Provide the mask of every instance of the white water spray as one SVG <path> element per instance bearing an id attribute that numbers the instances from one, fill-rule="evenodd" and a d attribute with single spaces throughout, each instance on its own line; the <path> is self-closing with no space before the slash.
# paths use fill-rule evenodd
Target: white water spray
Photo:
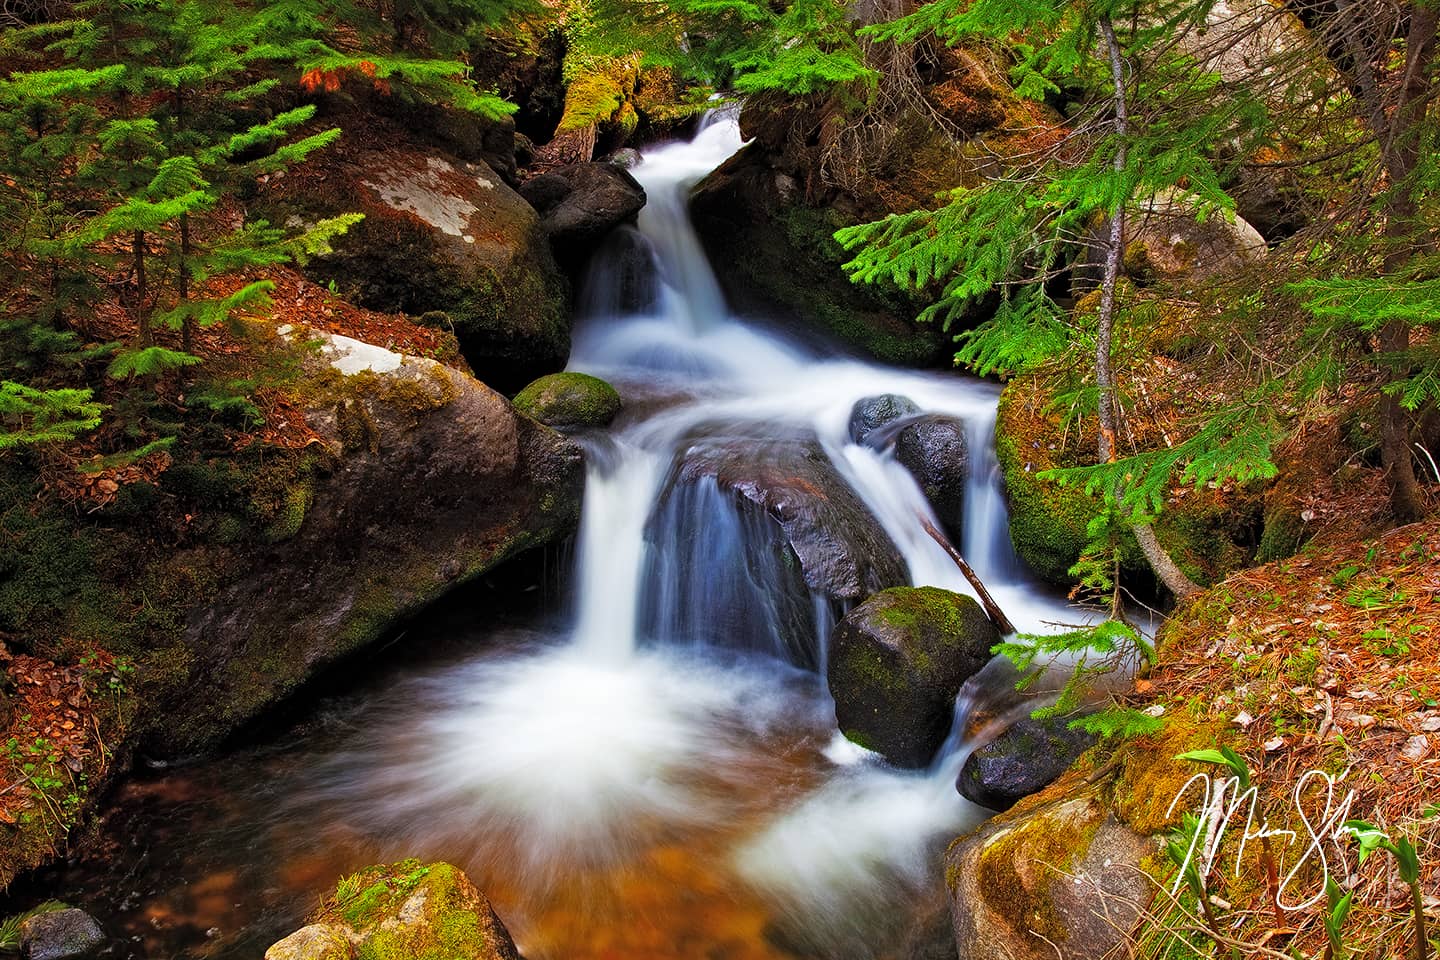
<path id="1" fill-rule="evenodd" d="M 576 864 L 639 870 L 669 838 L 694 834 L 727 850 L 714 864 L 816 942 L 844 942 L 854 958 L 869 950 L 854 946 L 898 915 L 896 900 L 924 887 L 936 867 L 936 843 L 984 816 L 953 788 L 967 749 L 957 733 L 929 771 L 897 772 L 863 751 L 837 743 L 823 679 L 748 650 L 783 658 L 793 652 L 775 635 L 782 625 L 803 619 L 814 633 L 811 663 L 823 671 L 831 610 L 822 597 L 774 597 L 786 573 L 752 561 L 747 536 L 713 490 L 698 485 L 689 500 L 665 499 L 671 464 L 700 437 L 753 437 L 755 449 L 800 441 L 818 445 L 897 547 L 914 582 L 970 593 L 970 586 L 921 524 L 936 519 L 915 480 L 891 455 L 850 442 L 847 422 L 856 400 L 889 392 L 909 397 L 925 412 L 965 422 L 970 460 L 962 551 L 1019 629 L 1040 632 L 1082 615 L 1031 583 L 1012 554 L 992 446 L 998 387 L 961 376 L 902 371 L 823 354 L 731 316 L 687 213 L 690 187 L 741 146 L 736 122 L 724 115 L 712 119 L 692 142 L 650 149 L 633 172 L 649 195 L 637 231 L 622 232 L 597 262 L 574 339 L 571 368 L 611 379 L 627 399 L 623 425 L 607 437 L 590 439 L 571 634 L 558 644 L 519 655 L 487 659 L 424 681 L 425 713 L 396 732 L 380 725 L 337 763 L 323 793 L 352 807 L 408 854 L 415 847 L 457 849 L 489 875 L 503 874 L 518 890 L 508 921 L 525 937 L 525 909 L 577 878 Z M 755 779 L 785 777 L 774 764 L 798 756 L 807 774 L 789 787 Z"/>

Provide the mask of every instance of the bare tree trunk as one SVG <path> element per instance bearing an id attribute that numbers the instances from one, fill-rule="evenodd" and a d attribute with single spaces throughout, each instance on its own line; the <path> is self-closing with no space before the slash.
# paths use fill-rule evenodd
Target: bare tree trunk
<path id="1" fill-rule="evenodd" d="M 1096 372 L 1099 426 L 1098 453 L 1100 462 L 1113 463 L 1117 458 L 1117 438 L 1120 413 L 1115 397 L 1111 355 L 1118 283 L 1122 262 L 1126 211 L 1123 199 L 1110 214 L 1110 229 L 1103 276 L 1097 333 Z M 1118 175 L 1124 172 L 1128 159 L 1127 136 L 1130 131 L 1123 56 L 1111 20 L 1108 16 L 1101 18 L 1099 26 L 1108 52 L 1114 89 L 1114 126 L 1117 142 L 1113 168 Z M 1150 526 L 1142 523 L 1129 523 L 1130 527 L 1152 569 L 1166 587 L 1179 599 L 1197 592 L 1200 588 L 1184 574 L 1159 542 Z"/>
<path id="2" fill-rule="evenodd" d="M 190 238 L 188 214 L 182 213 L 179 218 L 180 236 L 179 259 L 177 274 L 178 297 L 182 304 L 189 300 Z M 186 353 L 193 353 L 195 348 L 195 319 L 187 313 L 182 320 L 182 350 Z"/>
<path id="3" fill-rule="evenodd" d="M 1391 190 L 1386 206 L 1387 238 L 1391 244 L 1384 263 L 1385 274 L 1393 275 L 1402 268 L 1411 253 L 1405 242 L 1418 227 L 1419 211 L 1412 180 L 1420 157 L 1420 130 L 1428 103 L 1427 70 L 1435 54 L 1438 10 L 1432 5 L 1413 4 L 1406 43 L 1405 70 L 1388 127 L 1377 130 Z M 1381 401 L 1381 454 L 1391 492 L 1391 509 L 1398 523 L 1408 523 L 1420 519 L 1428 511 L 1415 471 L 1410 444 L 1410 416 L 1395 396 L 1384 395 Z M 1383 326 L 1376 341 L 1383 359 L 1409 349 L 1410 326 L 1402 321 L 1391 321 Z"/>
<path id="4" fill-rule="evenodd" d="M 132 236 L 132 250 L 135 291 L 135 303 L 134 314 L 137 324 L 137 341 L 141 347 L 148 347 L 154 344 L 149 322 L 148 298 L 149 294 L 146 270 L 146 243 L 144 231 L 136 230 Z"/>

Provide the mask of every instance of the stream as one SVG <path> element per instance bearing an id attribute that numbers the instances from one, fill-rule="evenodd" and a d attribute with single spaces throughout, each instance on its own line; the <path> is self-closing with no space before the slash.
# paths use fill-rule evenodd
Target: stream
<path id="1" fill-rule="evenodd" d="M 406 647 L 429 649 L 319 707 L 298 728 L 272 742 L 200 766 L 139 778 L 121 787 L 103 824 L 105 869 L 78 865 L 59 875 L 66 896 L 95 913 L 124 940 L 113 956 L 250 958 L 299 925 L 340 875 L 379 860 L 446 859 L 468 870 L 531 960 L 701 957 L 731 960 L 823 956 L 844 960 L 915 955 L 927 929 L 947 931 L 938 853 L 950 839 L 988 815 L 955 792 L 971 695 L 962 691 L 951 738 L 927 770 L 901 771 L 839 737 L 825 680 L 826 638 L 837 612 L 757 547 L 761 532 L 711 480 L 674 489 L 675 464 L 698 442 L 742 443 L 755 463 L 799 443 L 817 445 L 901 552 L 911 583 L 973 592 L 921 523 L 937 521 L 916 482 L 890 453 L 850 443 L 847 423 L 856 400 L 891 392 L 964 422 L 971 456 L 960 549 L 1020 631 L 1043 632 L 1085 616 L 1030 580 L 1012 552 L 993 448 L 997 385 L 958 375 L 899 371 L 845 357 L 733 317 L 686 214 L 689 188 L 742 145 L 734 118 L 714 113 L 692 141 L 649 148 L 633 172 L 649 194 L 636 229 L 622 228 L 596 256 L 577 320 L 570 368 L 609 379 L 626 399 L 626 411 L 611 431 L 583 437 L 589 472 L 569 594 L 557 612 L 504 623 L 462 601 L 410 628 Z"/>

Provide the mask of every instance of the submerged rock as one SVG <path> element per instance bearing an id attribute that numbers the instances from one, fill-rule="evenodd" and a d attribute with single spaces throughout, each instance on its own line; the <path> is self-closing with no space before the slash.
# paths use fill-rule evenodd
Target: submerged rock
<path id="1" fill-rule="evenodd" d="M 950 846 L 945 855 L 945 874 L 951 900 L 951 913 L 959 957 L 1029 960 L 1095 960 L 1122 943 L 1153 891 L 1152 881 L 1141 869 L 1142 860 L 1156 851 L 1154 843 L 1123 824 L 1099 799 L 1083 794 L 1034 807 L 1020 815 L 996 818 Z"/>
<path id="2" fill-rule="evenodd" d="M 899 767 L 925 768 L 941 747 L 952 724 L 955 698 L 965 681 L 991 660 L 990 650 L 1001 638 L 979 604 L 969 597 L 933 587 L 902 587 L 884 590 L 851 611 L 832 632 L 828 681 L 840 729 L 849 740 L 880 753 Z"/>
<path id="3" fill-rule="evenodd" d="M 1078 757 L 1098 741 L 1094 734 L 1068 728 L 1073 716 L 1038 720 L 1027 716 L 1014 723 L 995 739 L 975 750 L 966 761 L 958 776 L 957 789 L 966 798 L 985 807 L 999 811 L 1008 809 L 1021 799 L 1044 788 L 1066 771 Z"/>
<path id="4" fill-rule="evenodd" d="M 512 938 L 490 905 L 461 870 L 445 862 L 424 865 L 412 860 L 384 866 L 370 867 L 342 880 L 326 901 L 317 920 L 268 948 L 264 960 L 346 960 L 352 956 L 417 960 L 520 960 Z"/>
<path id="5" fill-rule="evenodd" d="M 98 922 L 85 911 L 70 906 L 60 909 L 34 912 L 20 923 L 21 950 L 28 960 L 77 960 L 95 955 L 108 941 Z"/>
<path id="6" fill-rule="evenodd" d="M 850 439 L 857 444 L 866 444 L 876 432 L 883 427 L 901 419 L 919 414 L 920 408 L 909 398 L 895 394 L 884 394 L 860 399 L 852 407 L 848 428 Z"/>
<path id="7" fill-rule="evenodd" d="M 523 389 L 513 400 L 516 409 L 546 425 L 561 430 L 601 427 L 608 425 L 621 410 L 622 400 L 614 387 L 600 378 L 577 372 L 564 372 L 540 378 Z"/>
<path id="8" fill-rule="evenodd" d="M 965 495 L 968 473 L 968 444 L 964 423 L 954 418 L 937 415 L 928 415 L 902 427 L 896 438 L 895 457 L 914 477 L 948 534 L 958 543 L 962 535 Z"/>

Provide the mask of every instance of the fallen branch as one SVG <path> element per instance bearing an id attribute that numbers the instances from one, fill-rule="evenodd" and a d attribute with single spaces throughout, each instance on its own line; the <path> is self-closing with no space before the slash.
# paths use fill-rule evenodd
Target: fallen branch
<path id="1" fill-rule="evenodd" d="M 922 517 L 921 522 L 925 530 L 948 554 L 975 590 L 986 613 L 1003 635 L 1008 635 L 1017 632 L 1013 624 L 1000 608 L 971 567 L 945 536 L 927 519 Z"/>

